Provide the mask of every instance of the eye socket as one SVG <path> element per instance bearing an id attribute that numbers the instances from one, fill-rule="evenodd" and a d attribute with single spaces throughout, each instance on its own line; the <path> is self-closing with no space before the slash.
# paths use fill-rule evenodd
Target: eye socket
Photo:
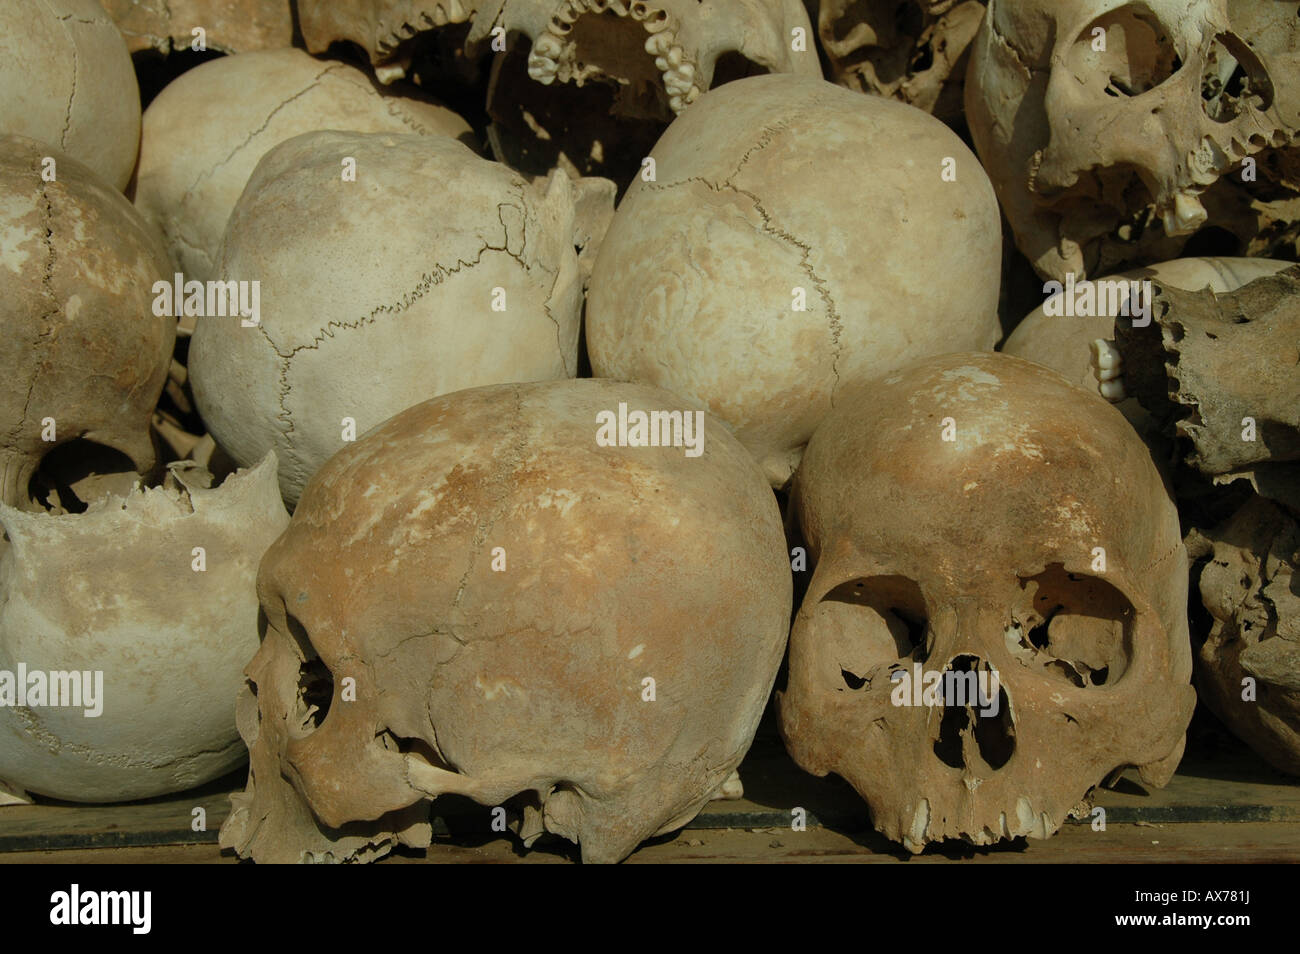
<path id="1" fill-rule="evenodd" d="M 300 737 L 311 734 L 324 722 L 329 713 L 334 691 L 334 682 L 332 674 L 312 645 L 306 630 L 300 621 L 291 614 L 286 613 L 287 628 L 291 637 L 297 645 L 302 662 L 299 667 L 296 702 L 291 720 L 290 729 Z"/>
<path id="2" fill-rule="evenodd" d="M 1179 71 L 1184 63 L 1168 32 L 1143 4 L 1132 3 L 1108 12 L 1092 21 L 1083 31 L 1066 54 L 1065 66 L 1082 85 L 1111 97 L 1130 98 L 1157 88 Z"/>
<path id="3" fill-rule="evenodd" d="M 1272 104 L 1274 97 L 1273 83 L 1258 56 L 1235 35 L 1218 33 L 1207 57 L 1201 80 L 1201 96 L 1203 108 L 1208 118 L 1217 123 L 1227 123 L 1238 117 L 1245 107 L 1266 111 Z"/>
<path id="4" fill-rule="evenodd" d="M 1135 613 L 1130 601 L 1114 586 L 1102 578 L 1068 573 L 1061 564 L 1051 564 L 1043 573 L 1019 580 L 1024 599 L 1013 612 L 1013 620 L 1005 632 L 1008 649 L 1022 663 L 1076 687 L 1085 688 L 1113 685 L 1123 676 L 1131 658 L 1131 626 Z"/>
<path id="5" fill-rule="evenodd" d="M 857 690 L 866 685 L 873 671 L 905 659 L 925 660 L 926 654 L 927 615 L 921 591 L 915 581 L 899 576 L 878 576 L 851 579 L 834 587 L 821 600 L 815 610 L 819 636 L 839 666 L 841 678 L 848 689 Z"/>

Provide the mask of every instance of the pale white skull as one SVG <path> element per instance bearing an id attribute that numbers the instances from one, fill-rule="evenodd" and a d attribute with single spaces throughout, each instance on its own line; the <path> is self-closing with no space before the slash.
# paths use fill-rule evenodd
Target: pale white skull
<path id="1" fill-rule="evenodd" d="M 244 53 L 213 60 L 188 71 L 165 87 L 145 111 L 135 205 L 160 228 L 175 262 L 189 279 L 214 279 L 217 253 L 230 214 L 260 158 L 275 145 L 303 133 L 330 129 L 449 136 L 473 142 L 467 123 L 448 109 L 430 101 L 379 92 L 365 73 L 344 63 L 318 60 L 299 50 L 287 49 Z"/>
<path id="2" fill-rule="evenodd" d="M 37 2 L 13 2 L 0 3 L 0 135 L 11 134 L 31 137 L 79 160 L 120 191 L 127 187 L 136 164 L 141 124 L 139 91 L 131 58 L 116 26 L 96 0 L 41 0 Z"/>
<path id="3" fill-rule="evenodd" d="M 78 802 L 110 802 L 155 796 L 191 788 L 229 772 L 245 759 L 233 716 L 241 669 L 257 648 L 256 570 L 264 551 L 289 522 L 278 492 L 273 457 L 250 471 L 234 474 L 214 490 L 178 482 L 100 500 L 78 515 L 30 514 L 0 506 L 0 521 L 12 544 L 0 564 L 0 702 L 0 786 Z M 56 696 L 51 672 L 78 673 L 77 696 Z M 25 700 L 18 699 L 16 681 L 20 664 L 26 673 Z M 48 684 L 39 705 L 33 692 L 39 674 Z"/>
<path id="4" fill-rule="evenodd" d="M 650 383 L 680 393 L 728 422 L 778 487 L 795 469 L 803 446 L 844 389 L 927 354 L 992 347 L 996 340 L 1001 228 L 995 195 L 979 163 L 949 128 L 918 109 L 880 97 L 859 95 L 825 81 L 775 74 L 739 80 L 710 92 L 672 124 L 653 151 L 655 181 L 638 178 L 623 199 L 598 253 L 587 305 L 587 344 L 595 375 Z"/>
<path id="5" fill-rule="evenodd" d="M 1017 836 L 1047 837 L 1084 804 L 1089 791 L 1118 769 L 1135 764 L 1148 784 L 1164 785 L 1180 758 L 1194 703 L 1186 606 L 1188 577 L 1177 512 L 1141 442 L 1118 411 L 1037 364 L 1004 355 L 969 354 L 932 357 L 878 380 L 832 411 L 809 444 L 795 483 L 793 504 L 816 566 L 791 634 L 788 688 L 778 696 L 782 734 L 795 761 L 809 772 L 844 776 L 869 803 L 875 828 L 915 853 L 931 842 L 955 837 L 979 845 Z M 895 704 L 925 701 L 914 675 L 919 666 L 923 683 L 938 677 L 987 680 L 979 703 L 947 696 L 932 706 Z M 892 681 L 905 675 L 916 692 Z"/>
<path id="6" fill-rule="evenodd" d="M 1244 226 L 1233 219 L 1230 183 L 1219 178 L 1269 181 L 1264 152 L 1290 144 L 1300 124 L 1300 87 L 1294 77 L 1300 30 L 1295 2 L 1200 0 L 993 0 L 972 49 L 966 96 L 967 117 L 978 151 L 993 179 L 1018 245 L 1041 275 L 1061 279 L 1067 273 L 1104 273 L 1118 264 L 1176 258 L 1188 237 L 1207 224 L 1240 231 Z M 1247 177 L 1245 159 L 1260 160 Z"/>
<path id="7" fill-rule="evenodd" d="M 428 845 L 429 801 L 443 794 L 462 794 L 488 806 L 505 802 L 526 845 L 547 830 L 579 843 L 584 861 L 619 861 L 646 838 L 683 826 L 729 779 L 751 742 L 782 657 L 791 603 L 791 582 L 778 506 L 755 464 L 719 423 L 700 414 L 701 455 L 668 446 L 602 446 L 597 440 L 600 413 L 680 410 L 678 398 L 656 389 L 595 379 L 486 387 L 452 393 L 406 410 L 334 456 L 310 482 L 289 527 L 264 558 L 257 583 L 266 621 L 262 646 L 246 671 L 252 684 L 240 699 L 240 730 L 250 748 L 250 777 L 221 833 L 221 844 L 260 861 L 369 858 L 393 844 Z"/>
<path id="8" fill-rule="evenodd" d="M 818 12 L 819 37 L 830 64 L 832 80 L 848 88 L 896 98 L 929 112 L 946 122 L 960 122 L 968 50 L 984 14 L 984 0 L 821 0 Z"/>
<path id="9" fill-rule="evenodd" d="M 281 461 L 281 488 L 292 506 L 310 475 L 340 447 L 399 411 L 438 394 L 491 383 L 573 377 L 576 373 L 582 289 L 575 247 L 573 185 L 563 173 L 535 185 L 449 138 L 325 132 L 296 137 L 266 155 L 232 215 L 219 269 L 223 279 L 261 281 L 261 324 L 250 328 L 236 318 L 199 318 L 190 351 L 190 375 L 198 408 L 216 441 L 242 464 L 275 449 Z M 339 172 L 345 156 L 356 160 L 356 181 L 345 181 Z"/>
<path id="10" fill-rule="evenodd" d="M 44 458 L 76 442 L 97 444 L 129 459 L 128 468 L 145 475 L 155 466 L 155 454 L 148 423 L 166 379 L 175 339 L 175 320 L 153 315 L 152 286 L 169 272 L 169 262 L 158 237 L 124 197 L 85 166 L 46 144 L 20 137 L 0 137 L 0 367 L 5 371 L 0 396 L 0 502 L 26 506 L 30 482 Z"/>

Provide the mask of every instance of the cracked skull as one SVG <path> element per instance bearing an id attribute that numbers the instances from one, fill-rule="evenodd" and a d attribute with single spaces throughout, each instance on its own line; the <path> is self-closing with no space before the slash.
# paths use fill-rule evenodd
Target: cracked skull
<path id="1" fill-rule="evenodd" d="M 80 161 L 119 190 L 126 189 L 136 164 L 141 126 L 140 97 L 135 72 L 122 36 L 96 0 L 43 0 L 39 2 L 7 2 L 0 5 L 0 134 L 22 135 L 47 143 Z"/>
<path id="2" fill-rule="evenodd" d="M 249 52 L 223 57 L 189 70 L 164 88 L 144 113 L 135 206 L 159 227 L 177 264 L 190 279 L 215 279 L 216 258 L 228 218 L 261 157 L 276 145 L 303 133 L 332 129 L 371 133 L 442 135 L 473 142 L 468 125 L 452 111 L 431 101 L 379 92 L 365 73 L 344 63 L 317 60 L 298 49 Z"/>
<path id="3" fill-rule="evenodd" d="M 193 339 L 189 369 L 198 409 L 218 443 L 242 464 L 275 449 L 281 461 L 281 483 L 287 502 L 295 502 L 309 476 L 345 442 L 411 405 L 442 393 L 490 383 L 540 380 L 575 376 L 582 290 L 575 245 L 574 186 L 563 173 L 534 185 L 450 138 L 321 132 L 298 137 L 276 148 L 263 159 L 232 216 L 219 269 L 226 280 L 260 280 L 262 320 L 254 328 L 224 317 L 199 320 Z M 341 181 L 340 163 L 346 156 L 356 161 L 357 182 Z"/>
<path id="4" fill-rule="evenodd" d="M 1201 0 L 1191 2 L 1102 0 L 993 0 L 973 46 L 966 96 L 967 118 L 979 153 L 991 174 L 1019 246 L 1041 275 L 1061 280 L 1067 274 L 1103 273 L 1121 266 L 1179 257 L 1188 237 L 1208 224 L 1239 231 L 1246 226 L 1230 221 L 1232 179 L 1286 185 L 1293 196 L 1298 184 L 1293 169 L 1270 172 L 1300 126 L 1300 87 L 1294 80 L 1300 33 L 1297 2 Z M 1245 249 L 1219 249 L 1219 254 L 1238 254 Z"/>
<path id="5" fill-rule="evenodd" d="M 148 425 L 167 375 L 175 337 L 175 321 L 152 313 L 152 287 L 170 271 L 166 253 L 156 235 L 118 191 L 77 161 L 41 143 L 21 137 L 0 137 L 0 324 L 5 332 L 0 349 L 6 380 L 0 387 L 0 417 L 6 429 L 0 440 L 0 502 L 27 506 L 30 483 L 43 459 L 72 445 L 96 444 L 130 460 L 129 469 L 148 474 L 157 461 Z M 54 182 L 44 176 L 53 169 Z"/>
<path id="6" fill-rule="evenodd" d="M 854 90 L 896 98 L 929 112 L 948 123 L 962 120 L 962 95 L 968 48 L 978 29 L 985 10 L 982 0 L 820 0 L 818 34 L 830 64 L 833 81 Z"/>
<path id="7" fill-rule="evenodd" d="M 783 738 L 798 765 L 815 774 L 839 773 L 868 801 L 876 829 L 916 853 L 930 842 L 956 837 L 978 845 L 1018 836 L 1047 837 L 1074 811 L 1085 810 L 1090 790 L 1120 768 L 1138 765 L 1147 784 L 1164 785 L 1179 761 L 1194 702 L 1186 609 L 1187 561 L 1175 508 L 1144 446 L 1120 414 L 1039 365 L 1003 355 L 966 354 L 927 359 L 875 382 L 856 402 L 844 401 L 827 418 L 810 443 L 795 484 L 794 505 L 817 566 L 791 634 L 788 688 L 778 696 Z M 943 686 L 939 696 L 921 692 L 921 684 Z"/>
<path id="8" fill-rule="evenodd" d="M 756 465 L 717 421 L 687 414 L 703 441 L 701 457 L 674 446 L 601 446 L 596 439 L 601 412 L 679 408 L 675 396 L 645 386 L 583 380 L 484 387 L 447 395 L 406 410 L 335 456 L 312 478 L 289 527 L 261 564 L 258 587 L 267 624 L 261 648 L 247 669 L 251 687 L 240 699 L 240 728 L 252 754 L 248 790 L 236 796 L 220 842 L 260 861 L 365 859 L 397 842 L 427 846 L 429 800 L 450 793 L 509 808 L 525 845 L 546 831 L 579 843 L 584 861 L 619 861 L 646 838 L 681 827 L 730 779 L 752 739 L 782 656 L 791 605 L 791 584 L 778 508 Z"/>
<path id="9" fill-rule="evenodd" d="M 840 390 L 929 353 L 992 347 L 1000 333 L 996 315 L 999 280 L 999 216 L 992 188 L 977 161 L 950 129 L 918 109 L 879 97 L 864 96 L 823 81 L 776 75 L 742 79 L 709 93 L 672 125 L 654 149 L 655 181 L 638 178 L 621 203 L 598 254 L 589 290 L 586 342 L 596 375 L 656 384 L 692 399 L 729 423 L 778 487 L 789 478 L 815 425 L 836 402 Z"/>

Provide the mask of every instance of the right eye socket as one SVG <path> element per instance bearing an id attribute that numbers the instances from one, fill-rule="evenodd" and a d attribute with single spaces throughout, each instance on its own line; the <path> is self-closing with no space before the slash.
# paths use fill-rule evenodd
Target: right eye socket
<path id="1" fill-rule="evenodd" d="M 1131 98 L 1150 91 L 1160 86 L 1181 69 L 1183 61 L 1166 27 L 1147 10 L 1144 4 L 1131 3 L 1096 18 L 1083 30 L 1066 55 L 1066 65 L 1072 75 L 1085 86 L 1116 98 Z"/>
<path id="2" fill-rule="evenodd" d="M 819 638 L 839 666 L 841 679 L 850 690 L 863 688 L 873 671 L 910 659 L 923 662 L 926 656 L 927 615 L 920 588 L 914 581 L 898 576 L 878 576 L 851 579 L 834 587 L 819 602 L 815 611 Z"/>

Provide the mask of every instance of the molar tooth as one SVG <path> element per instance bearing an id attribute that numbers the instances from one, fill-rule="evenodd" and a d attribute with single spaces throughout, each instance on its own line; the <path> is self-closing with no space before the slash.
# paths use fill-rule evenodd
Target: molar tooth
<path id="1" fill-rule="evenodd" d="M 434 6 L 433 15 L 433 21 L 436 26 L 444 26 L 449 22 L 447 14 L 442 5 L 441 4 Z"/>
<path id="2" fill-rule="evenodd" d="M 693 86 L 693 71 L 687 71 L 680 69 L 670 70 L 663 74 L 663 83 L 666 90 L 670 93 L 684 97 Z"/>
<path id="3" fill-rule="evenodd" d="M 701 94 L 701 90 L 698 86 L 692 85 L 685 97 L 686 104 L 689 104 L 695 102 Z"/>
<path id="4" fill-rule="evenodd" d="M 556 79 L 558 68 L 556 62 L 543 58 L 530 56 L 527 69 L 529 77 L 543 85 L 551 85 Z"/>
<path id="5" fill-rule="evenodd" d="M 679 46 L 673 46 L 666 52 L 666 58 L 670 67 L 675 69 L 681 66 L 683 62 L 683 49 Z"/>
<path id="6" fill-rule="evenodd" d="M 543 34 L 532 44 L 531 55 L 552 60 L 557 59 L 562 52 L 564 44 L 557 38 L 550 34 Z"/>
<path id="7" fill-rule="evenodd" d="M 469 18 L 469 14 L 462 5 L 461 0 L 449 0 L 448 5 L 448 16 L 451 22 L 456 23 L 461 23 L 466 22 Z"/>
<path id="8" fill-rule="evenodd" d="M 680 114 L 684 109 L 686 105 L 681 95 L 673 95 L 669 97 L 669 106 L 675 114 Z"/>
<path id="9" fill-rule="evenodd" d="M 674 42 L 675 37 L 671 35 L 663 33 L 657 33 L 652 35 L 645 41 L 644 48 L 645 52 L 653 56 L 659 57 L 664 55 Z"/>

